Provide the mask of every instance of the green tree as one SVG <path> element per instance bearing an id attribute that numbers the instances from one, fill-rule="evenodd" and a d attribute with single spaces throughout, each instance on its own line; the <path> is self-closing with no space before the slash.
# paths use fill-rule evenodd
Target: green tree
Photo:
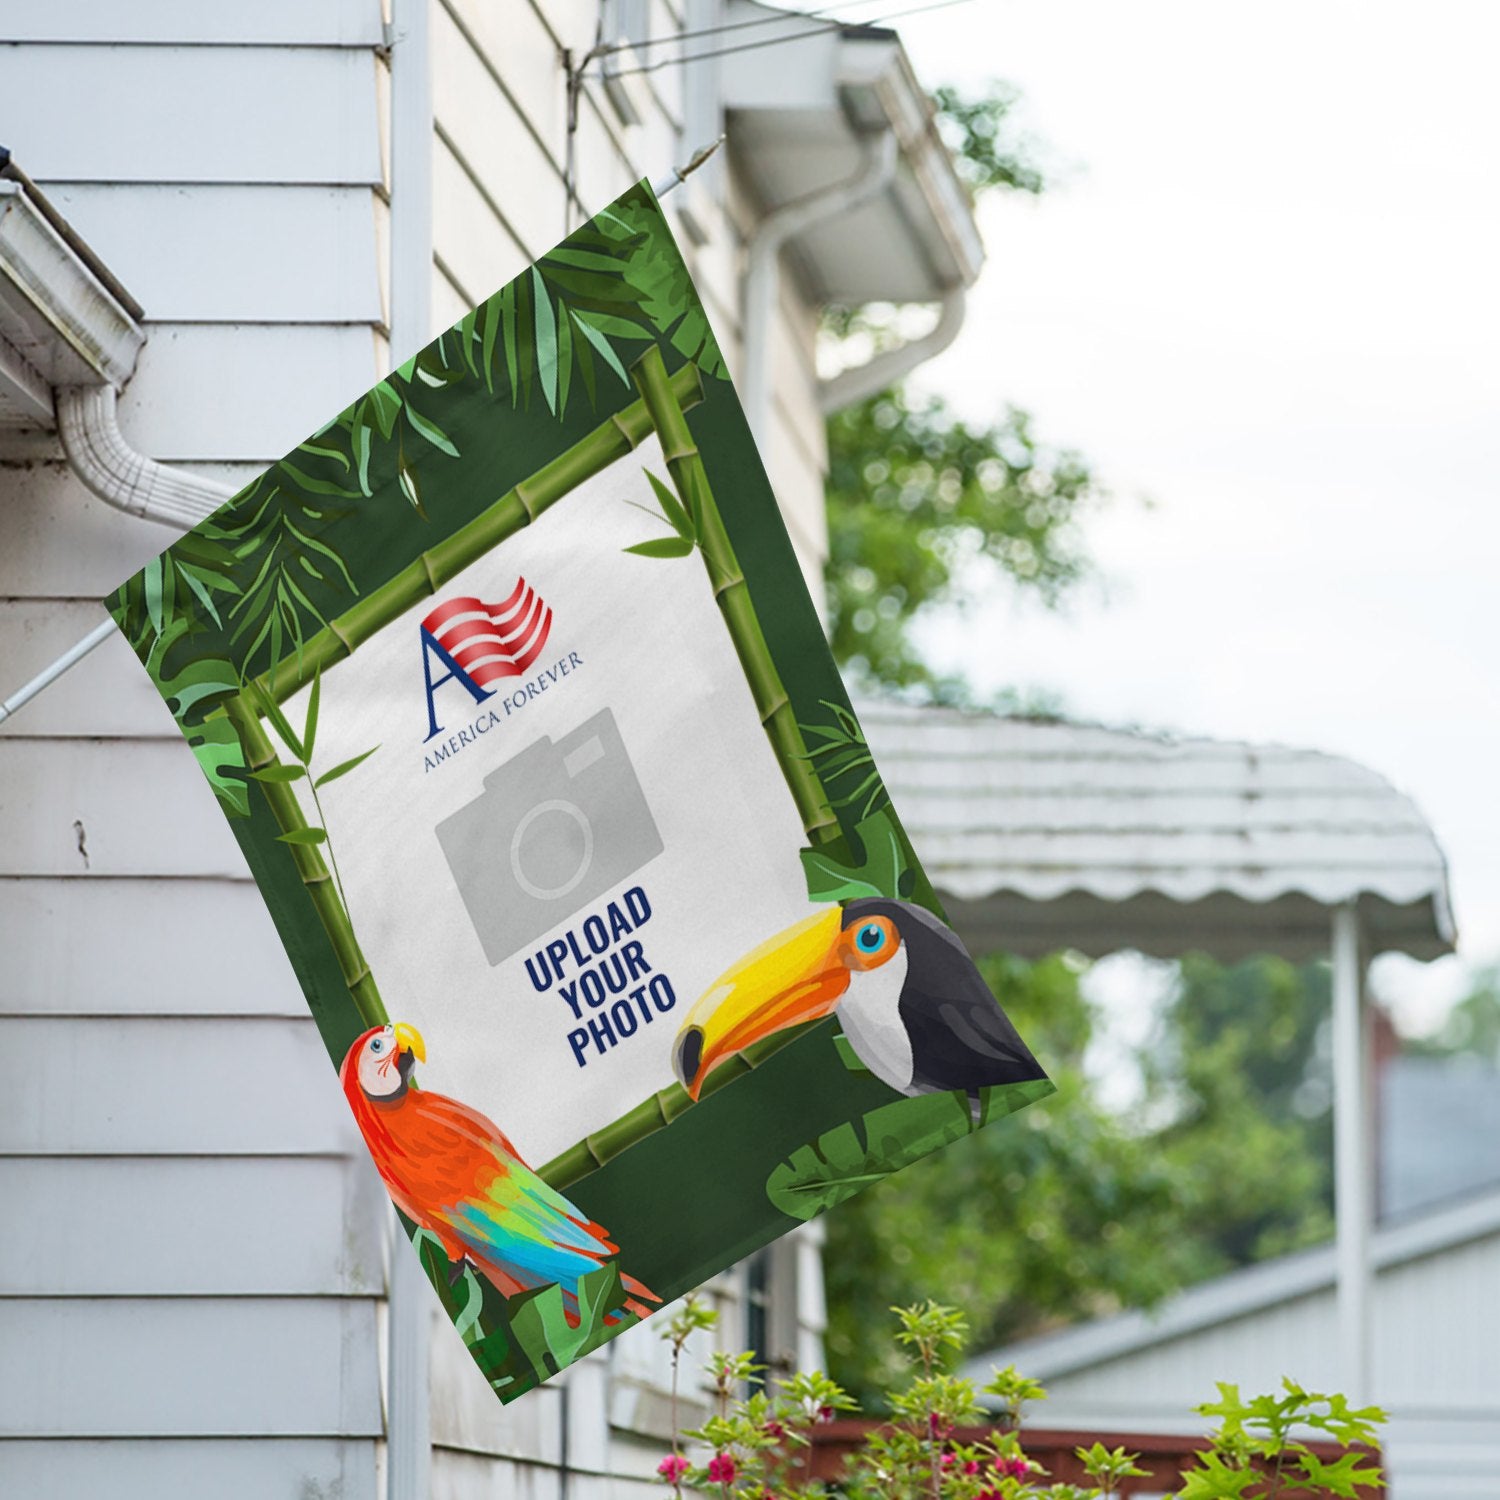
<path id="1" fill-rule="evenodd" d="M 830 471 L 826 490 L 830 544 L 826 575 L 831 640 L 836 658 L 866 685 L 913 689 L 947 702 L 969 696 L 963 679 L 935 673 L 914 645 L 910 627 L 919 616 L 943 606 L 964 608 L 985 572 L 1054 605 L 1087 568 L 1077 520 L 1103 493 L 1087 463 L 1075 453 L 1038 442 L 1028 413 L 1007 405 L 989 422 L 964 421 L 943 397 L 898 385 L 833 415 L 828 425 Z M 946 87 L 935 95 L 939 124 L 962 176 L 976 196 L 995 190 L 1040 194 L 1046 184 L 1033 147 L 1016 133 L 1012 117 L 1019 95 L 1007 85 L 996 83 L 972 98 Z M 830 340 L 855 341 L 871 352 L 899 342 L 903 308 L 833 309 L 825 327 Z"/>
<path id="2" fill-rule="evenodd" d="M 1475 971 L 1471 977 L 1469 993 L 1458 1002 L 1433 1032 L 1404 1040 L 1404 1050 L 1419 1056 L 1436 1057 L 1472 1056 L 1500 1068 L 1500 965 L 1489 965 Z"/>
<path id="3" fill-rule="evenodd" d="M 1068 1322 L 1152 1303 L 1180 1287 L 1239 1265 L 1325 1238 L 1331 1232 L 1325 1060 L 1315 1042 L 1328 1013 L 1328 979 L 1323 965 L 1300 970 L 1270 958 L 1225 968 L 1199 956 L 1187 959 L 1155 1031 L 1133 1060 L 1144 1089 L 1139 1105 L 1120 1115 L 1100 1107 L 1082 1066 L 1100 1020 L 1079 984 L 1085 963 L 1060 955 L 1033 963 L 992 955 L 982 965 L 992 987 L 1059 1086 L 1058 1096 L 947 1148 L 936 1160 L 892 1177 L 828 1214 L 829 1363 L 839 1379 L 867 1401 L 893 1377 L 890 1354 L 879 1334 L 886 1308 L 936 1293 L 971 1308 L 978 1349 Z"/>

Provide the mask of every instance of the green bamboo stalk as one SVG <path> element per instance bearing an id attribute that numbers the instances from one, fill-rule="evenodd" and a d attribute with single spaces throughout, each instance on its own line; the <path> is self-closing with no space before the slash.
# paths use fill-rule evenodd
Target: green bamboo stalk
<path id="1" fill-rule="evenodd" d="M 572 447 L 508 491 L 475 518 L 426 551 L 381 586 L 368 594 L 255 680 L 278 704 L 312 681 L 318 672 L 352 655 L 357 647 L 414 605 L 431 596 L 495 546 L 526 527 L 561 498 L 635 448 L 654 428 L 646 405 L 638 400 L 607 420 Z M 669 382 L 673 399 L 687 410 L 702 400 L 701 378 L 696 365 L 687 364 Z"/>
<path id="2" fill-rule="evenodd" d="M 346 984 L 358 1012 L 367 1026 L 386 1025 L 388 1020 L 374 977 L 357 943 L 347 911 L 341 902 L 329 869 L 315 845 L 291 843 L 287 846 L 338 960 Z M 250 701 L 241 693 L 224 705 L 244 748 L 248 770 L 255 772 L 279 764 L 275 749 Z M 258 784 L 282 833 L 291 833 L 308 827 L 291 783 L 259 780 Z"/>
<path id="3" fill-rule="evenodd" d="M 702 460 L 658 346 L 653 344 L 631 367 L 632 377 L 658 434 L 670 476 L 694 527 L 718 606 L 752 692 L 756 708 L 811 845 L 831 843 L 841 837 L 840 825 L 810 758 L 789 697 L 766 642 L 743 573 L 717 507 Z"/>
<path id="4" fill-rule="evenodd" d="M 538 1169 L 538 1174 L 555 1189 L 562 1190 L 598 1168 L 633 1145 L 671 1123 L 694 1105 L 692 1099 L 680 1085 L 674 1084 L 660 1090 L 616 1120 L 578 1142 Z M 816 1022 L 811 1022 L 762 1039 L 714 1070 L 701 1088 L 700 1099 L 706 1098 L 754 1069 Z"/>
<path id="5" fill-rule="evenodd" d="M 658 347 L 654 345 L 632 365 L 631 373 L 659 437 L 668 470 L 696 533 L 716 601 L 749 684 L 763 726 L 813 847 L 841 838 L 841 828 L 809 755 L 789 698 L 759 624 L 744 575 L 725 528 L 701 458 Z M 555 1188 L 563 1189 L 679 1117 L 694 1102 L 681 1086 L 673 1083 L 542 1166 L 539 1174 Z M 768 1036 L 714 1071 L 701 1089 L 700 1099 L 744 1075 L 802 1033 L 803 1026 Z"/>

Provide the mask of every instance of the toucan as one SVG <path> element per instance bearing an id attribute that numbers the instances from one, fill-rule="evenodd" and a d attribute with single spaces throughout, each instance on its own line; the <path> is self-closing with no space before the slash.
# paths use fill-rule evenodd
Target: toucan
<path id="1" fill-rule="evenodd" d="M 953 932 L 935 916 L 916 904 L 869 897 L 817 912 L 744 956 L 696 1000 L 674 1041 L 674 1070 L 695 1102 L 711 1071 L 756 1041 L 785 1028 L 834 1014 L 856 1055 L 875 1077 L 906 1096 L 957 1090 L 967 1095 L 974 1120 L 980 1120 L 983 1087 L 1046 1077 Z"/>

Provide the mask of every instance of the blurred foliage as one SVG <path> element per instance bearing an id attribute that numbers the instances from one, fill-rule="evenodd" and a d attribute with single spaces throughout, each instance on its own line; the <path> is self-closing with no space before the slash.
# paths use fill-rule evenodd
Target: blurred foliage
<path id="1" fill-rule="evenodd" d="M 1500 966 L 1490 965 L 1474 971 L 1469 993 L 1454 1006 L 1437 1029 L 1429 1034 L 1404 1040 L 1403 1050 L 1414 1055 L 1439 1058 L 1464 1056 L 1477 1058 L 1495 1067 L 1500 1067 Z"/>
<path id="2" fill-rule="evenodd" d="M 975 1340 L 981 1349 L 1064 1323 L 1153 1303 L 1181 1286 L 1332 1234 L 1326 1056 L 1318 1041 L 1330 1003 L 1326 968 L 1259 959 L 1227 969 L 1197 955 L 1183 961 L 1178 985 L 1153 1033 L 1130 1060 L 1141 1076 L 1141 1100 L 1123 1115 L 1102 1108 L 1082 1070 L 1100 1019 L 1080 986 L 1084 961 L 1060 954 L 1034 963 L 997 955 L 981 965 L 997 996 L 1059 1086 L 1059 1094 L 1003 1125 L 963 1138 L 916 1172 L 902 1173 L 829 1212 L 825 1264 L 829 1295 L 828 1360 L 835 1375 L 866 1401 L 893 1379 L 893 1357 L 879 1330 L 885 1308 L 934 1291 L 973 1310 Z"/>
<path id="3" fill-rule="evenodd" d="M 916 395 L 900 384 L 835 414 L 828 423 L 830 469 L 827 490 L 830 548 L 826 571 L 831 640 L 836 658 L 867 685 L 903 689 L 946 702 L 966 702 L 970 692 L 961 677 L 940 675 L 924 660 L 910 633 L 915 618 L 939 606 L 963 607 L 986 577 L 1003 579 L 1052 606 L 1083 573 L 1086 565 L 1076 519 L 1087 503 L 1103 494 L 1086 463 L 1078 455 L 1039 444 L 1027 413 L 1009 406 L 990 421 L 966 422 L 939 395 Z M 976 96 L 941 87 L 934 95 L 939 129 L 954 155 L 957 170 L 975 196 L 997 189 L 1037 194 L 1045 184 L 1031 146 L 1013 127 L 1019 93 L 1008 85 L 993 83 Z M 840 363 L 856 363 L 904 342 L 907 309 L 887 306 L 829 309 L 824 335 L 842 348 Z"/>
<path id="4" fill-rule="evenodd" d="M 942 605 L 964 606 L 973 591 L 975 564 L 986 565 L 1051 605 L 1081 576 L 1085 565 L 1077 518 L 1097 490 L 1088 466 L 1073 454 L 1048 452 L 1035 441 L 1028 415 L 1012 408 L 994 425 L 966 423 L 937 395 L 914 395 L 899 386 L 836 414 L 828 423 L 830 467 L 827 483 L 829 554 L 826 576 L 829 634 L 836 659 L 869 682 L 902 689 L 918 687 L 943 700 L 963 697 L 961 685 L 934 672 L 911 639 L 911 623 L 921 612 Z"/>
<path id="5" fill-rule="evenodd" d="M 979 95 L 967 96 L 951 86 L 941 86 L 933 92 L 940 133 L 954 157 L 959 174 L 976 197 L 993 188 L 1006 188 L 1034 195 L 1042 192 L 1046 184 L 1031 143 L 1016 134 L 1011 117 L 1020 100 L 1020 91 L 1008 83 L 992 79 Z"/>

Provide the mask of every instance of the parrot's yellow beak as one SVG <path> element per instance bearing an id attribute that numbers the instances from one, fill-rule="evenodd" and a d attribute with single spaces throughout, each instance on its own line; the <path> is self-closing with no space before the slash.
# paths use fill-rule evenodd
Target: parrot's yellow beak
<path id="1" fill-rule="evenodd" d="M 749 953 L 723 975 L 697 1000 L 680 1027 L 673 1049 L 674 1071 L 685 1090 L 696 1102 L 711 1071 L 753 1043 L 776 1032 L 830 1015 L 849 986 L 850 969 L 841 956 L 842 910 L 835 906 L 795 924 Z"/>
<path id="2" fill-rule="evenodd" d="M 405 1023 L 398 1023 L 393 1026 L 394 1034 L 399 1050 L 411 1052 L 419 1062 L 426 1062 L 425 1042 L 417 1029 Z"/>

